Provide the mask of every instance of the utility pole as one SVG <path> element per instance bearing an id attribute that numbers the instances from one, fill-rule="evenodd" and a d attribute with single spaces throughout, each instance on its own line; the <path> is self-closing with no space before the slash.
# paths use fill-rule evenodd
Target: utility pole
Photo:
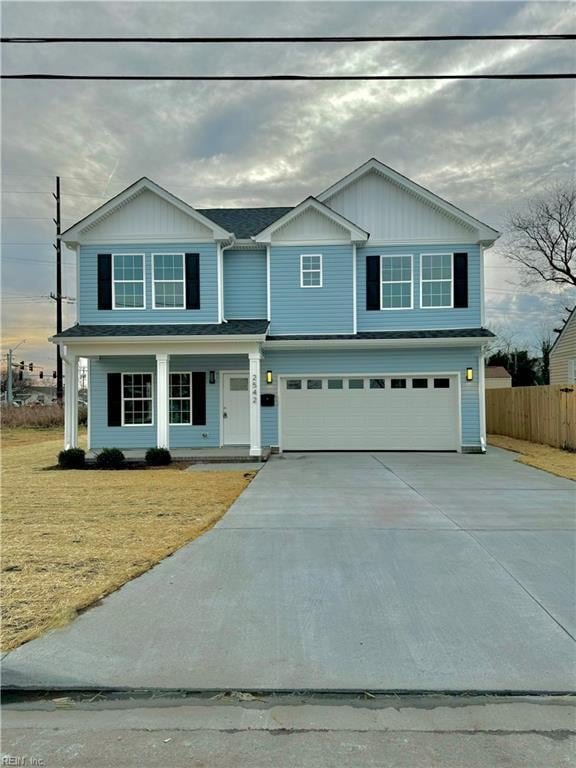
<path id="1" fill-rule="evenodd" d="M 12 362 L 12 358 L 13 350 L 9 348 L 7 355 L 7 404 L 11 405 L 13 401 L 13 383 Z"/>
<path id="2" fill-rule="evenodd" d="M 59 334 L 62 330 L 62 274 L 61 251 L 61 207 L 60 184 L 60 177 L 56 176 L 56 193 L 52 195 L 56 201 L 56 217 L 54 220 L 56 227 L 56 293 L 55 297 L 56 305 L 56 330 Z M 63 397 L 63 370 L 60 344 L 57 344 L 57 352 L 56 369 L 57 373 L 56 396 L 58 401 L 62 403 Z"/>

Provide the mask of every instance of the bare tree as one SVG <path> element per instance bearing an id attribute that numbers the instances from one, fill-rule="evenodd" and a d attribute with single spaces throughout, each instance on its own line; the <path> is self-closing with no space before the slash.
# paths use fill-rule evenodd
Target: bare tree
<path id="1" fill-rule="evenodd" d="M 532 284 L 541 280 L 558 284 L 576 285 L 576 265 L 575 260 L 576 238 L 576 188 L 568 187 L 557 187 L 548 191 L 544 197 L 529 204 L 527 212 L 510 214 L 508 222 L 510 241 L 503 254 L 510 260 L 519 263 L 527 282 Z"/>

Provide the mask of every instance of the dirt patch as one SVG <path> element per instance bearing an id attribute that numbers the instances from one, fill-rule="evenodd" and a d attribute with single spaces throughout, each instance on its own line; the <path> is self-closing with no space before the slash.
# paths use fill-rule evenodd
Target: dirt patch
<path id="1" fill-rule="evenodd" d="M 2 494 L 3 528 L 2 567 L 3 615 L 1 641 L 1 650 L 9 650 L 53 627 L 69 621 L 76 613 L 142 573 L 179 548 L 211 528 L 222 516 L 253 477 L 244 472 L 183 472 L 181 464 L 161 468 L 111 472 L 99 470 L 67 471 L 48 469 L 62 445 L 61 430 L 5 430 L 2 436 Z"/>
<path id="2" fill-rule="evenodd" d="M 488 444 L 520 453 L 516 460 L 521 463 L 550 472 L 555 475 L 576 481 L 576 453 L 537 443 L 530 442 L 502 435 L 488 435 Z"/>

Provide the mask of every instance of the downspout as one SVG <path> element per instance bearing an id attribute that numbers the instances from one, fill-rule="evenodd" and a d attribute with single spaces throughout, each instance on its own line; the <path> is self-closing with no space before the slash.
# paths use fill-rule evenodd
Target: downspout
<path id="1" fill-rule="evenodd" d="M 219 279 L 218 283 L 219 293 L 219 322 L 224 323 L 228 322 L 224 316 L 224 262 L 223 255 L 225 250 L 234 246 L 235 242 L 235 238 L 233 235 L 226 246 L 221 243 L 218 243 L 218 269 Z"/>

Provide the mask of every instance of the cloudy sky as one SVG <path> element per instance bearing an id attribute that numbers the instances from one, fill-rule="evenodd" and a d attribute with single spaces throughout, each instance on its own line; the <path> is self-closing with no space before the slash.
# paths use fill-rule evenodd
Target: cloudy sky
<path id="1" fill-rule="evenodd" d="M 46 297 L 54 289 L 53 202 L 51 195 L 56 174 L 62 177 L 64 227 L 70 224 L 145 174 L 197 207 L 291 205 L 322 190 L 373 155 L 498 229 L 504 228 L 506 210 L 521 208 L 552 183 L 574 181 L 576 126 L 574 81 L 480 81 L 381 83 L 133 83 L 4 81 L 2 97 L 2 281 L 3 307 L 2 350 L 27 338 L 17 357 L 53 369 L 53 348 L 45 339 L 54 329 L 54 305 Z M 95 36 L 425 34 L 501 34 L 574 32 L 573 5 L 561 2 L 378 2 L 356 3 L 3 2 L 3 35 Z M 112 74 L 404 73 L 575 72 L 573 44 L 560 42 L 472 42 L 340 45 L 48 45 L 3 46 L 3 72 L 32 72 Z M 512 337 L 519 344 L 534 344 L 539 336 L 557 325 L 564 305 L 574 303 L 574 291 L 545 286 L 525 287 L 496 247 L 487 253 L 487 324 Z M 64 250 L 64 294 L 76 297 L 72 252 Z M 74 305 L 65 305 L 65 324 L 74 323 Z"/>

